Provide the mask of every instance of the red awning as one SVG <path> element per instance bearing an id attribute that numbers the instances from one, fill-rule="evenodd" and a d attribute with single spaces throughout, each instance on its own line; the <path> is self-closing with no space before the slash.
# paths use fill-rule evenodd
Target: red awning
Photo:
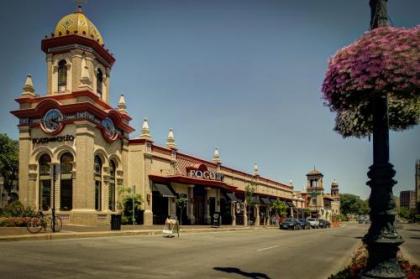
<path id="1" fill-rule="evenodd" d="M 153 182 L 166 183 L 174 182 L 177 183 L 189 184 L 200 185 L 225 189 L 230 191 L 234 191 L 238 188 L 233 186 L 228 185 L 225 183 L 220 181 L 201 179 L 183 176 L 165 176 L 153 175 L 149 175 L 149 177 Z"/>

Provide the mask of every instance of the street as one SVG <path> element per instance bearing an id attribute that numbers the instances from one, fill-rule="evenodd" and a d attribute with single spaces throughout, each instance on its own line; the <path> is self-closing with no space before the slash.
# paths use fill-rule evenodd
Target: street
<path id="1" fill-rule="evenodd" d="M 183 234 L 180 238 L 165 238 L 161 236 L 141 236 L 111 237 L 41 241 L 29 241 L 0 243 L 0 267 L 2 278 L 150 278 L 326 278 L 346 264 L 355 247 L 367 229 L 367 225 L 348 224 L 338 229 L 325 229 L 301 231 L 283 231 L 276 229 L 249 231 Z"/>

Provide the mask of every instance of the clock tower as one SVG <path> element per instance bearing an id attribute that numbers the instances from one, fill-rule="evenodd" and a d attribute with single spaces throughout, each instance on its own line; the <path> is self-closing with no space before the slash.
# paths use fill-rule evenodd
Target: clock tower
<path id="1" fill-rule="evenodd" d="M 125 98 L 121 96 L 118 106 L 112 107 L 109 102 L 109 89 L 111 68 L 115 61 L 114 57 L 105 46 L 103 37 L 79 6 L 78 10 L 63 17 L 57 23 L 53 32 L 42 40 L 41 48 L 46 55 L 47 73 L 47 92 L 43 94 L 36 94 L 31 75 L 27 76 L 22 93 L 16 100 L 20 108 L 12 112 L 19 120 L 19 199 L 24 205 L 49 212 L 53 207 L 66 223 L 93 224 L 109 223 L 110 213 L 115 212 L 118 199 L 118 189 L 127 179 L 128 142 L 129 134 L 134 129 L 128 124 L 131 119 L 126 110 Z"/>

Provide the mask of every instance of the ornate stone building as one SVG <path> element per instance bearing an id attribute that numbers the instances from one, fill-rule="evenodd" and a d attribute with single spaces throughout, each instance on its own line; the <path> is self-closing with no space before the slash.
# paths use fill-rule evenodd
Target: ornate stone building
<path id="1" fill-rule="evenodd" d="M 307 208 L 309 208 L 311 212 L 312 217 L 330 220 L 333 220 L 335 216 L 340 215 L 340 206 L 339 187 L 338 183 L 334 180 L 331 185 L 331 190 L 329 194 L 324 192 L 323 178 L 323 174 L 314 168 L 314 169 L 308 172 L 306 176 L 307 178 L 306 192 Z"/>
<path id="2" fill-rule="evenodd" d="M 22 92 L 16 100 L 20 108 L 12 112 L 19 120 L 19 197 L 24 205 L 47 211 L 54 207 L 65 222 L 80 224 L 108 224 L 111 214 L 118 212 L 119 192 L 124 187 L 132 188 L 143 197 L 143 222 L 148 225 L 162 223 L 167 216 L 176 214 L 175 200 L 179 197 L 187 197 L 187 207 L 182 217 L 185 224 L 209 224 L 215 213 L 219 212 L 224 224 L 247 224 L 248 218 L 258 225 L 267 223 L 271 201 L 279 199 L 302 208 L 303 202 L 301 195 L 294 194 L 293 186 L 262 177 L 256 164 L 252 174 L 233 169 L 223 165 L 219 152 L 215 149 L 212 160 L 204 160 L 178 151 L 173 130 L 169 130 L 166 146 L 158 146 L 153 142 L 148 121 L 143 121 L 140 136 L 130 139 L 129 135 L 134 130 L 131 126 L 124 95 L 120 97 L 118 105 L 114 107 L 109 103 L 111 71 L 115 58 L 104 45 L 104 41 L 99 31 L 80 9 L 59 20 L 50 36 L 42 39 L 42 49 L 46 56 L 47 92 L 42 95 L 35 91 L 31 75 L 27 76 Z M 246 185 L 255 185 L 254 204 L 248 211 L 245 196 Z"/>

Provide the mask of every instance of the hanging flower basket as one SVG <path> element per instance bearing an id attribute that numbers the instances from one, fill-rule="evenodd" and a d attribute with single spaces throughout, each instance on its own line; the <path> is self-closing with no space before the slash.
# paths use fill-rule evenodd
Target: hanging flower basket
<path id="1" fill-rule="evenodd" d="M 390 27 L 381 27 L 365 33 L 360 39 L 348 46 L 338 51 L 335 56 L 331 58 L 322 88 L 324 100 L 331 110 L 337 112 L 335 130 L 345 137 L 350 136 L 364 137 L 372 132 L 372 109 L 370 105 L 370 99 L 376 95 L 389 95 L 389 125 L 392 130 L 401 130 L 417 124 L 420 118 L 420 25 L 410 29 Z"/>

